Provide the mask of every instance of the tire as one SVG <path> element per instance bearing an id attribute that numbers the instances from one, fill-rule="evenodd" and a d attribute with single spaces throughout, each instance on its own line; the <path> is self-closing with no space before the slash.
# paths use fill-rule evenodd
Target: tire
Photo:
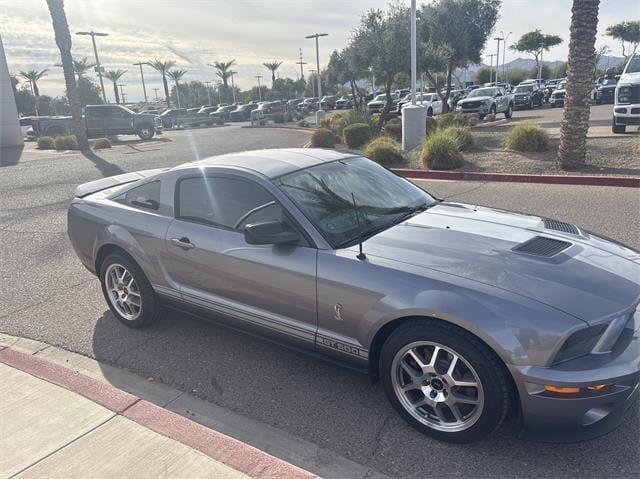
<path id="1" fill-rule="evenodd" d="M 155 133 L 154 129 L 152 126 L 148 125 L 142 125 L 138 127 L 137 132 L 136 132 L 140 139 L 144 140 L 148 140 L 152 139 Z"/>
<path id="2" fill-rule="evenodd" d="M 432 117 L 433 115 L 433 110 L 430 106 L 427 111 L 427 115 L 428 117 Z"/>
<path id="3" fill-rule="evenodd" d="M 624 134 L 626 131 L 626 125 L 617 125 L 615 121 L 615 117 L 613 117 L 612 124 L 612 132 L 616 134 Z"/>
<path id="4" fill-rule="evenodd" d="M 508 119 L 512 118 L 513 114 L 513 104 L 511 103 L 509 103 L 508 107 L 504 114 L 505 118 Z"/>
<path id="5" fill-rule="evenodd" d="M 388 398 L 398 413 L 415 429 L 438 440 L 455 443 L 467 443 L 480 440 L 498 429 L 507 415 L 512 396 L 508 372 L 495 354 L 474 335 L 454 325 L 437 320 L 426 318 L 409 321 L 393 331 L 382 347 L 379 366 L 382 385 Z M 418 373 L 416 357 L 422 362 L 428 372 Z M 441 348 L 432 367 L 431 362 L 436 347 Z M 419 401 L 429 402 L 419 409 L 411 404 Z M 457 357 L 452 373 L 448 375 L 454 357 L 454 353 Z M 463 382 L 477 386 L 454 385 Z M 409 374 L 409 369 L 415 373 L 414 380 Z M 466 402 L 455 401 L 454 398 L 466 399 Z M 409 386 L 404 392 L 399 388 Z"/>
<path id="6" fill-rule="evenodd" d="M 159 315 L 160 307 L 154 291 L 145 275 L 136 263 L 127 255 L 120 253 L 115 253 L 107 256 L 100 267 L 99 276 L 103 294 L 111 311 L 117 319 L 125 325 L 132 328 L 139 328 L 153 323 Z M 114 272 L 117 278 L 122 272 L 125 279 L 114 288 Z M 126 306 L 121 305 L 127 302 Z M 138 308 L 135 303 L 139 304 Z"/>
<path id="7" fill-rule="evenodd" d="M 495 115 L 497 110 L 496 107 L 495 103 L 494 105 L 491 106 L 490 109 L 489 113 Z"/>

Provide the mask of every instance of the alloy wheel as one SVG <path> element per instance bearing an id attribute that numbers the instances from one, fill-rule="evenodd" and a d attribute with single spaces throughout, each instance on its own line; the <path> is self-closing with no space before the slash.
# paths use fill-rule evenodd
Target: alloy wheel
<path id="1" fill-rule="evenodd" d="M 109 300 L 111 304 L 121 317 L 129 321 L 136 320 L 140 315 L 142 308 L 141 294 L 138 286 L 132 274 L 123 266 L 117 263 L 113 263 L 106 269 L 105 276 L 106 288 Z"/>
<path id="2" fill-rule="evenodd" d="M 392 383 L 395 394 L 406 411 L 419 422 L 433 429 L 448 432 L 457 432 L 469 429 L 479 418 L 484 408 L 484 391 L 478 375 L 469 362 L 461 355 L 451 348 L 438 343 L 427 341 L 421 341 L 408 344 L 397 352 L 392 362 Z"/>

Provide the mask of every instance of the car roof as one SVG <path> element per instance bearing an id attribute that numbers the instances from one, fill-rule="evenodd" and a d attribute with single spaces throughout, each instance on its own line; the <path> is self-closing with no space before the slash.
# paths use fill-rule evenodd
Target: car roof
<path id="1" fill-rule="evenodd" d="M 358 156 L 333 150 L 302 148 L 289 148 L 285 149 L 270 149 L 256 150 L 215 156 L 175 167 L 174 170 L 196 166 L 201 167 L 233 167 L 255 172 L 270 178 L 273 178 L 320 164 Z"/>

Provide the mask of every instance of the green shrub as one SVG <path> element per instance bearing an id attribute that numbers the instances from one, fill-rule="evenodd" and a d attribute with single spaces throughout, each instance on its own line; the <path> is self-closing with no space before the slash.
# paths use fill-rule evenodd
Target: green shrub
<path id="1" fill-rule="evenodd" d="M 437 124 L 439 128 L 446 128 L 450 126 L 467 126 L 467 119 L 464 115 L 453 113 L 447 113 L 436 116 Z"/>
<path id="2" fill-rule="evenodd" d="M 385 123 L 392 121 L 398 118 L 397 113 L 393 112 L 389 112 L 387 113 L 380 116 L 382 116 Z"/>
<path id="3" fill-rule="evenodd" d="M 505 136 L 503 140 L 503 146 L 508 149 L 519 151 L 545 151 L 548 147 L 549 137 L 545 130 L 534 124 L 530 123 L 523 123 L 513 127 Z"/>
<path id="4" fill-rule="evenodd" d="M 372 140 L 364 147 L 363 152 L 364 156 L 381 164 L 387 166 L 396 165 L 403 162 L 404 158 L 400 144 L 391 138 L 386 136 L 381 136 Z"/>
<path id="5" fill-rule="evenodd" d="M 435 117 L 426 117 L 426 136 L 428 136 L 437 130 L 438 126 L 438 123 Z"/>
<path id="6" fill-rule="evenodd" d="M 493 113 L 487 113 L 489 114 L 485 115 L 484 120 L 486 122 L 492 122 L 496 120 L 496 115 Z"/>
<path id="7" fill-rule="evenodd" d="M 470 126 L 474 126 L 479 123 L 480 119 L 479 120 L 479 115 L 476 113 L 472 113 L 474 114 L 469 114 L 467 117 L 467 125 Z"/>
<path id="8" fill-rule="evenodd" d="M 371 138 L 371 129 L 370 125 L 362 123 L 356 123 L 348 126 L 344 128 L 343 132 L 344 140 L 348 147 L 353 148 L 357 148 L 363 145 L 368 142 Z"/>
<path id="9" fill-rule="evenodd" d="M 94 140 L 92 143 L 92 148 L 95 149 L 103 149 L 110 148 L 113 146 L 112 145 L 108 138 L 101 138 Z"/>
<path id="10" fill-rule="evenodd" d="M 343 130 L 350 125 L 355 123 L 366 124 L 373 128 L 377 125 L 377 119 L 365 108 L 353 108 L 345 115 L 341 123 Z"/>
<path id="11" fill-rule="evenodd" d="M 305 118 L 305 116 L 301 113 L 297 111 L 294 114 L 296 122 L 297 121 L 304 120 Z"/>
<path id="12" fill-rule="evenodd" d="M 274 123 L 279 124 L 285 123 L 286 119 L 283 113 L 276 113 L 272 115 L 271 119 L 272 119 Z"/>
<path id="13" fill-rule="evenodd" d="M 291 110 L 287 110 L 286 119 L 287 122 L 293 122 L 294 120 L 293 115 Z"/>
<path id="14" fill-rule="evenodd" d="M 468 150 L 473 147 L 474 141 L 473 136 L 467 127 L 450 126 L 452 127 L 445 128 L 441 131 L 443 135 L 448 135 L 453 138 L 456 142 L 458 146 L 459 150 L 464 151 Z"/>
<path id="15" fill-rule="evenodd" d="M 308 121 L 303 118 L 297 121 L 297 126 L 302 127 L 308 127 L 309 125 Z"/>
<path id="16" fill-rule="evenodd" d="M 53 137 L 47 136 L 42 136 L 37 139 L 38 148 L 42 150 L 51 150 L 55 149 L 55 141 Z"/>
<path id="17" fill-rule="evenodd" d="M 311 146 L 314 148 L 334 148 L 336 144 L 336 135 L 332 131 L 323 128 L 319 128 L 312 134 L 311 141 Z"/>
<path id="18" fill-rule="evenodd" d="M 385 124 L 384 129 L 384 133 L 390 137 L 397 141 L 402 141 L 402 123 L 397 121 L 392 121 Z"/>
<path id="19" fill-rule="evenodd" d="M 421 159 L 425 167 L 435 170 L 446 170 L 458 168 L 463 165 L 463 157 L 458 145 L 453 135 L 447 133 L 446 130 L 440 130 L 433 133 L 427 138 L 423 144 L 421 155 Z"/>
<path id="20" fill-rule="evenodd" d="M 56 150 L 77 150 L 78 146 L 75 135 L 65 135 L 63 136 L 55 137 L 54 141 Z"/>

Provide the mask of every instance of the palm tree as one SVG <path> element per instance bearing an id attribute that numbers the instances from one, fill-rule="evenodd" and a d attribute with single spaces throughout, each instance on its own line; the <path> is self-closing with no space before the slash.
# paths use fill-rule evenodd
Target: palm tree
<path id="1" fill-rule="evenodd" d="M 225 88 L 228 87 L 228 79 L 231 77 L 232 73 L 230 69 L 236 62 L 235 58 L 230 61 L 226 62 L 219 62 L 217 61 L 210 65 L 216 69 L 216 75 L 221 78 L 222 81 Z"/>
<path id="2" fill-rule="evenodd" d="M 37 85 L 37 81 L 47 74 L 48 70 L 49 69 L 45 69 L 40 71 L 34 70 L 24 71 L 20 71 L 19 75 L 30 82 L 33 93 L 35 97 L 39 97 L 39 90 Z"/>
<path id="3" fill-rule="evenodd" d="M 176 62 L 174 61 L 161 61 L 157 59 L 153 59 L 155 60 L 148 62 L 148 64 L 162 75 L 163 84 L 164 88 L 167 105 L 168 109 L 170 107 L 170 103 L 169 90 L 167 81 L 166 76 L 169 70 L 175 66 Z"/>
<path id="4" fill-rule="evenodd" d="M 117 81 L 126 73 L 126 70 L 122 70 L 118 69 L 119 70 L 113 70 L 107 71 L 104 75 L 107 79 L 111 80 L 113 84 L 114 94 L 116 103 L 119 104 L 120 102 L 119 94 L 117 85 Z"/>
<path id="5" fill-rule="evenodd" d="M 91 70 L 95 65 L 95 63 L 90 63 L 87 57 L 82 58 L 84 59 L 78 60 L 73 59 L 73 68 L 76 75 L 78 81 L 85 76 L 87 72 Z M 62 63 L 58 63 L 54 65 L 57 67 L 62 67 Z"/>
<path id="6" fill-rule="evenodd" d="M 274 62 L 269 62 L 263 63 L 264 66 L 271 71 L 272 77 L 272 89 L 276 79 L 275 74 L 275 73 L 282 64 L 284 62 L 280 61 L 272 61 Z"/>
<path id="7" fill-rule="evenodd" d="M 595 44 L 598 20 L 599 0 L 573 0 L 570 33 L 569 52 L 567 64 L 567 81 L 563 117 L 560 134 L 560 144 L 557 155 L 557 159 L 562 169 L 573 169 L 585 163 L 587 134 L 589 126 L 592 80 L 592 65 L 595 54 Z"/>
<path id="8" fill-rule="evenodd" d="M 76 82 L 71 51 L 72 42 L 68 24 L 64 8 L 63 0 L 46 0 L 51 16 L 56 42 L 61 54 L 61 60 L 63 67 L 66 88 L 69 105 L 72 117 L 72 126 L 78 145 L 81 150 L 88 150 L 89 146 L 84 122 L 81 109 L 80 101 L 76 86 Z"/>
<path id="9" fill-rule="evenodd" d="M 180 100 L 179 87 L 179 81 L 187 72 L 187 70 L 183 69 L 179 69 L 175 70 L 172 70 L 166 73 L 175 83 L 177 100 L 178 108 L 181 108 Z"/>

